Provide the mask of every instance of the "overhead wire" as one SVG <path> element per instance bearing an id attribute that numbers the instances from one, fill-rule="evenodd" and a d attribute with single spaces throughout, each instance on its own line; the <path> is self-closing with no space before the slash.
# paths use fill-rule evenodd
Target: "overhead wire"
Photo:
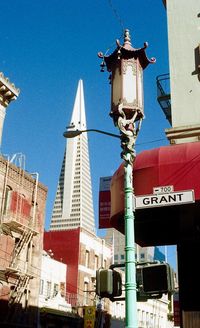
<path id="1" fill-rule="evenodd" d="M 119 40 L 122 39 L 124 32 L 124 25 L 122 20 L 118 12 L 114 6 L 112 0 L 108 0 L 108 3 L 116 19 L 120 25 L 121 29 L 121 34 L 119 38 Z M 116 43 L 117 42 L 113 42 L 107 49 L 105 53 L 105 56 L 109 51 Z"/>
<path id="2" fill-rule="evenodd" d="M 136 147 L 137 146 L 148 144 L 162 141 L 167 140 L 164 138 L 160 138 L 162 139 L 157 139 L 145 142 L 140 143 L 136 143 Z"/>
<path id="3" fill-rule="evenodd" d="M 124 29 L 124 25 L 122 20 L 118 12 L 114 6 L 112 0 L 108 0 L 109 6 L 110 4 L 111 9 L 113 12 L 115 16 L 121 27 L 122 31 L 123 34 Z"/>

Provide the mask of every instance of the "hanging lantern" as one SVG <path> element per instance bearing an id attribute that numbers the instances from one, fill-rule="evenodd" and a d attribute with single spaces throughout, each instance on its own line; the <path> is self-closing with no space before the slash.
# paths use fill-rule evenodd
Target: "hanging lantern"
<path id="1" fill-rule="evenodd" d="M 127 119 L 131 118 L 132 116 L 136 114 L 136 121 L 144 117 L 143 94 L 143 70 L 147 67 L 149 63 L 154 63 L 156 59 L 148 59 L 145 53 L 145 49 L 147 48 L 147 43 L 145 43 L 143 48 L 138 49 L 134 49 L 131 44 L 130 34 L 127 28 L 124 33 L 124 44 L 121 46 L 119 40 L 116 41 L 117 47 L 113 53 L 108 56 L 104 56 L 102 52 L 98 53 L 98 57 L 103 58 L 103 65 L 107 67 L 107 71 L 111 73 L 110 77 L 111 83 L 111 109 L 110 114 L 113 119 L 115 124 L 117 124 L 118 116 L 119 118 L 122 109 Z"/>

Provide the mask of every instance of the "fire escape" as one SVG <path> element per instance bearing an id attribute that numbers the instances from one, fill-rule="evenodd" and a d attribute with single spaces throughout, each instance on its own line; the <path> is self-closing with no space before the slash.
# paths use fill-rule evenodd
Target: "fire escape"
<path id="1" fill-rule="evenodd" d="M 170 125 L 172 124 L 171 117 L 171 103 L 170 84 L 170 79 L 169 74 L 163 74 L 158 76 L 157 76 L 156 80 L 157 88 L 157 99 L 160 106 L 162 110 L 165 115 L 167 120 L 169 121 Z"/>
<path id="2" fill-rule="evenodd" d="M 29 245 L 31 244 L 33 236 L 37 233 L 30 228 L 20 225 L 17 229 L 15 223 L 13 226 L 13 221 L 9 221 L 11 222 L 4 223 L 10 228 L 11 232 L 15 232 L 21 236 L 17 241 L 13 250 L 12 257 L 10 264 L 6 269 L 6 275 L 7 279 L 11 282 L 13 278 L 15 282 L 11 291 L 9 302 L 9 305 L 17 304 L 21 302 L 22 296 L 27 292 L 29 281 L 34 277 L 29 269 L 30 265 L 27 260 L 24 264 L 24 260 L 21 260 L 21 254 L 29 252 Z"/>
<path id="3" fill-rule="evenodd" d="M 32 256 L 32 249 L 33 237 L 38 234 L 35 229 L 37 191 L 38 183 L 38 176 L 36 176 L 35 184 L 32 193 L 32 203 L 28 202 L 24 197 L 22 193 L 24 182 L 24 174 L 23 159 L 21 156 L 20 167 L 14 169 L 13 168 L 11 161 L 7 160 L 7 167 L 4 181 L 4 185 L 1 209 L 1 228 L 3 233 L 12 237 L 15 241 L 9 264 L 5 269 L 5 278 L 10 286 L 10 296 L 8 302 L 9 306 L 15 305 L 16 308 L 24 299 L 24 306 L 28 300 L 28 287 L 30 279 L 34 278 L 31 268 Z M 9 180 L 13 173 L 13 169 L 16 173 L 16 169 L 18 170 L 18 179 L 16 182 L 16 190 L 10 190 L 7 188 Z M 10 206 L 12 202 L 14 205 Z M 26 208 L 26 211 L 23 209 Z"/>

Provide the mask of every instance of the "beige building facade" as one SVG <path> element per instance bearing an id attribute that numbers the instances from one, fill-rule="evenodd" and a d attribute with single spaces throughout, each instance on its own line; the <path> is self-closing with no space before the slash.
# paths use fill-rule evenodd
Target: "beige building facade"
<path id="1" fill-rule="evenodd" d="M 172 0 L 167 0 L 166 2 L 168 34 L 169 54 L 170 76 L 171 108 L 172 128 L 166 130 L 166 134 L 171 143 L 193 142 L 199 140 L 200 136 L 200 116 L 199 105 L 200 95 L 199 91 L 200 79 L 200 41 L 199 37 L 200 29 L 199 6 L 199 1 L 193 0 L 189 1 L 185 0 L 180 1 Z"/>

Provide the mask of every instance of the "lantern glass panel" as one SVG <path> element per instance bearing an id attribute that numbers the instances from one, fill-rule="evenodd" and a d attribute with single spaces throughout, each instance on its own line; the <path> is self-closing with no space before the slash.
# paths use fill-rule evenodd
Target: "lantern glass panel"
<path id="1" fill-rule="evenodd" d="M 142 84 L 143 86 L 142 82 L 143 83 L 142 79 L 143 79 L 142 73 L 142 69 L 139 69 L 138 72 L 138 84 L 137 82 L 138 90 L 138 107 L 142 109 L 143 111 L 143 93 Z"/>
<path id="2" fill-rule="evenodd" d="M 120 69 L 121 68 L 117 67 L 114 73 L 114 75 L 112 85 L 112 100 L 113 104 L 117 106 L 121 101 L 122 92 L 121 87 L 122 89 L 121 84 L 121 78 Z"/>
<path id="3" fill-rule="evenodd" d="M 132 63 L 131 65 L 127 65 L 125 73 L 123 75 L 123 98 L 124 102 L 131 105 L 132 104 L 135 102 L 137 96 L 136 91 L 136 76 L 133 72 L 133 68 Z"/>

